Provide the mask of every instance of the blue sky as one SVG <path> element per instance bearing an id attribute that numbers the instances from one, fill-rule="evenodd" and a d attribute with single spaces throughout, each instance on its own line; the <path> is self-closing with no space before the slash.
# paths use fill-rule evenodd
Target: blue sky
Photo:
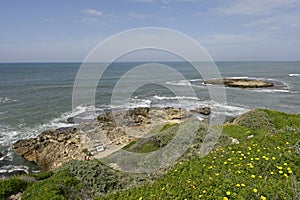
<path id="1" fill-rule="evenodd" d="M 195 39 L 207 50 L 214 60 L 236 61 L 267 60 L 300 60 L 300 0 L 178 0 L 78 0 L 62 1 L 54 0 L 50 1 L 32 0 L 0 0 L 0 62 L 33 62 L 50 61 L 56 62 L 65 61 L 82 61 L 96 45 L 112 35 L 129 29 L 148 26 L 170 28 L 184 33 Z"/>

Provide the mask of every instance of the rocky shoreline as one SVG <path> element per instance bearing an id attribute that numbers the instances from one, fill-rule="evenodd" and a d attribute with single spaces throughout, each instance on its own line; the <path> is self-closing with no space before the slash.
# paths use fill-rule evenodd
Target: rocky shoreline
<path id="1" fill-rule="evenodd" d="M 215 79 L 204 81 L 204 84 L 209 85 L 223 85 L 227 87 L 231 87 L 246 88 L 258 88 L 273 87 L 274 85 L 275 84 L 269 81 L 253 79 L 245 78 L 224 78 L 222 79 Z"/>
<path id="2" fill-rule="evenodd" d="M 134 140 L 143 136 L 153 129 L 160 126 L 167 124 L 179 123 L 198 114 L 209 115 L 211 111 L 209 107 L 200 108 L 189 111 L 184 109 L 168 107 L 166 108 L 154 108 L 138 107 L 127 111 L 107 112 L 100 115 L 95 119 L 90 122 L 83 123 L 73 128 L 62 128 L 54 130 L 47 130 L 43 132 L 35 138 L 21 139 L 12 145 L 16 153 L 28 161 L 32 161 L 38 165 L 43 171 L 52 170 L 60 166 L 70 160 L 80 160 L 96 158 L 103 158 L 120 149 Z"/>

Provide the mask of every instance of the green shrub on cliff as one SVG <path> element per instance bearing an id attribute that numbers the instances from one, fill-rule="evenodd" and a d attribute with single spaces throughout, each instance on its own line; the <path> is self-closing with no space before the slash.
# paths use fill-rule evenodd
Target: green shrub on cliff
<path id="1" fill-rule="evenodd" d="M 53 200 L 72 199 L 81 199 L 81 195 L 79 192 L 80 187 L 81 189 L 81 185 L 80 180 L 70 174 L 71 173 L 65 170 L 61 170 L 49 178 L 43 180 L 35 183 L 30 186 L 26 189 L 22 195 L 22 200 L 42 200 L 49 199 Z"/>
<path id="2" fill-rule="evenodd" d="M 259 109 L 255 109 L 241 115 L 236 118 L 233 123 L 240 125 L 240 126 L 249 128 L 253 130 L 270 130 L 274 128 L 274 126 L 273 122 L 271 118 L 267 113 L 262 110 Z"/>
<path id="3" fill-rule="evenodd" d="M 28 181 L 23 180 L 16 176 L 15 176 L 5 180 L 0 180 L 0 199 L 5 199 L 9 197 L 11 195 L 19 193 L 17 192 L 22 192 L 30 183 L 26 182 Z"/>
<path id="4" fill-rule="evenodd" d="M 43 180 L 48 178 L 52 176 L 53 174 L 54 176 L 54 172 L 52 171 L 43 171 L 45 172 L 41 172 L 36 174 L 28 174 L 27 176 L 33 177 L 37 180 Z"/>

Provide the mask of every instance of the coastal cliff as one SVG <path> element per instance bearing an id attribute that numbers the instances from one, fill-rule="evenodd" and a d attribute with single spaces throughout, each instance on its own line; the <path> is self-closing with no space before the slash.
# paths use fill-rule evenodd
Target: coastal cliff
<path id="1" fill-rule="evenodd" d="M 265 199 L 299 199 L 299 177 L 300 171 L 299 166 L 300 156 L 300 115 L 283 113 L 276 111 L 261 109 L 254 109 L 226 122 L 222 126 L 222 134 L 212 151 L 204 157 L 199 151 L 205 135 L 207 131 L 204 123 L 191 120 L 183 121 L 182 125 L 193 125 L 189 122 L 199 124 L 195 140 L 188 151 L 169 168 L 162 168 L 152 173 L 127 173 L 116 170 L 105 164 L 103 160 L 93 159 L 88 161 L 72 160 L 53 171 L 48 171 L 35 174 L 15 176 L 5 180 L 0 180 L 0 199 L 15 199 L 20 197 L 24 199 L 102 199 L 140 199 L 150 194 L 153 199 L 169 199 L 189 197 L 194 200 L 199 197 L 221 199 L 225 196 L 243 200 L 245 197 Z M 151 152 L 164 146 L 180 125 L 176 124 L 169 124 L 160 127 L 152 138 L 139 139 L 127 145 L 125 149 L 130 152 L 140 153 Z M 159 111 L 164 117 L 168 116 L 166 110 L 173 110 L 172 108 L 152 110 L 136 108 L 128 113 L 128 117 L 135 115 L 144 115 L 145 118 L 135 116 L 131 125 L 139 129 L 142 124 L 147 125 L 152 123 L 150 116 Z M 116 121 L 112 122 L 113 113 L 104 113 L 95 121 L 102 126 L 118 126 Z M 70 128 L 69 132 L 73 135 L 81 134 L 80 126 L 75 130 Z M 239 143 L 232 142 L 232 138 L 237 139 Z M 48 134 L 42 133 L 43 137 Z M 179 109 L 174 109 L 174 113 Z"/>
<path id="2" fill-rule="evenodd" d="M 35 162 L 39 167 L 45 171 L 54 169 L 60 166 L 70 160 L 83 160 L 89 158 L 86 156 L 97 158 L 103 158 L 127 145 L 136 138 L 138 138 L 144 135 L 154 128 L 171 123 L 179 123 L 196 113 L 206 115 L 210 115 L 210 108 L 206 107 L 190 111 L 182 109 L 167 107 L 169 108 L 149 108 L 139 107 L 127 111 L 109 112 L 101 114 L 94 120 L 88 123 L 84 123 L 79 125 L 75 128 L 51 130 L 47 130 L 43 132 L 35 138 L 22 139 L 13 144 L 13 148 L 17 154 L 25 158 L 26 160 Z M 99 151 L 99 147 L 104 148 Z"/>

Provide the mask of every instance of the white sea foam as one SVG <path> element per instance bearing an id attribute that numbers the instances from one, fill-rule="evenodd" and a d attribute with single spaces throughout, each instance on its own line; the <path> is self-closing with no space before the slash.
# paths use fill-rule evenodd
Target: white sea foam
<path id="1" fill-rule="evenodd" d="M 233 79 L 257 79 L 255 78 L 251 77 L 253 78 L 247 77 L 228 77 L 226 78 Z"/>
<path id="2" fill-rule="evenodd" d="M 0 97 L 0 104 L 4 104 L 16 102 L 19 100 L 17 99 L 13 99 L 6 97 Z"/>
<path id="3" fill-rule="evenodd" d="M 26 172 L 27 174 L 28 172 L 29 167 L 24 165 L 5 165 L 7 166 L 2 166 L 1 169 L 0 173 L 8 173 L 6 172 L 10 173 L 17 170 L 21 170 Z"/>
<path id="4" fill-rule="evenodd" d="M 14 130 L 14 129 L 9 126 L 4 125 L 0 125 L 0 145 L 5 146 L 10 145 L 11 141 L 14 141 L 18 139 L 18 132 Z"/>
<path id="5" fill-rule="evenodd" d="M 252 89 L 254 90 L 250 90 L 255 92 L 270 93 L 290 93 L 290 90 L 286 89 Z"/>
<path id="6" fill-rule="evenodd" d="M 191 100 L 200 100 L 199 98 L 195 97 L 191 97 L 179 96 L 171 97 L 159 96 L 155 95 L 154 98 L 154 99 L 163 100 L 178 100 L 182 99 Z"/>
<path id="7" fill-rule="evenodd" d="M 186 80 L 180 80 L 178 81 L 170 81 L 166 82 L 167 85 L 180 86 L 190 86 L 191 85 L 190 81 Z"/>
<path id="8" fill-rule="evenodd" d="M 290 77 L 300 77 L 300 74 L 289 74 Z"/>

